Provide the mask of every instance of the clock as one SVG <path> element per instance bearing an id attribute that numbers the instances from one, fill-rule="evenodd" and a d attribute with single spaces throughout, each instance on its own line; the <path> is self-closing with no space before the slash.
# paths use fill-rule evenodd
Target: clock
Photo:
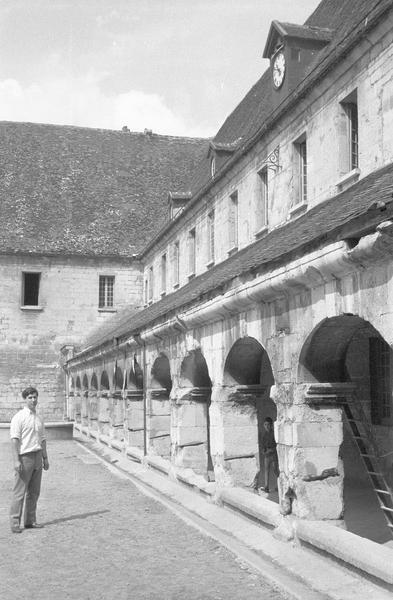
<path id="1" fill-rule="evenodd" d="M 280 88 L 283 82 L 285 74 L 286 66 L 285 56 L 281 50 L 274 56 L 272 68 L 273 67 L 272 71 L 273 83 L 276 88 Z"/>

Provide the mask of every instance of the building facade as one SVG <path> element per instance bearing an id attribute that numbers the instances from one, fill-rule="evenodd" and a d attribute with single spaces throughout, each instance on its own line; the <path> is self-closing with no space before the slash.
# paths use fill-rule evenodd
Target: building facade
<path id="1" fill-rule="evenodd" d="M 62 350 L 67 374 L 67 411 L 81 431 L 128 454 L 148 457 L 160 469 L 203 490 L 248 489 L 263 466 L 261 439 L 265 417 L 274 419 L 280 471 L 277 495 L 272 481 L 270 499 L 279 503 L 282 516 L 344 524 L 349 530 L 384 544 L 393 532 L 393 402 L 392 398 L 393 216 L 393 7 L 391 1 L 324 0 L 303 26 L 273 21 L 263 54 L 271 66 L 231 114 L 213 140 L 200 142 L 201 156 L 180 185 L 167 187 L 169 221 L 146 236 L 137 253 L 139 284 L 135 299 L 90 333 L 80 346 L 66 340 Z M 366 503 L 361 519 L 372 521 L 371 535 L 351 520 L 360 492 Z"/>

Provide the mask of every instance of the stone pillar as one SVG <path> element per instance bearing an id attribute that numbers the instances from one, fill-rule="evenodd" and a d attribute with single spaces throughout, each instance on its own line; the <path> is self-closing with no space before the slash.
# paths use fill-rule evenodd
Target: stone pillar
<path id="1" fill-rule="evenodd" d="M 338 520 L 343 518 L 343 472 L 339 452 L 343 437 L 342 410 L 337 403 L 337 395 L 319 395 L 317 402 L 309 393 L 311 384 L 284 384 L 273 388 L 273 394 L 277 407 L 276 437 L 280 468 L 279 486 L 281 511 L 285 514 L 291 513 L 300 518 L 315 520 Z"/>
<path id="2" fill-rule="evenodd" d="M 126 417 L 127 439 L 127 443 L 131 446 L 144 449 L 144 413 L 143 390 L 136 389 L 134 390 L 128 390 L 126 400 Z"/>
<path id="3" fill-rule="evenodd" d="M 212 399 L 210 409 L 210 430 L 211 450 L 216 482 L 220 485 L 232 485 L 247 486 L 251 484 L 258 470 L 258 429 L 256 403 L 259 392 L 253 391 L 251 386 L 214 386 L 212 393 Z"/>
<path id="4" fill-rule="evenodd" d="M 92 391 L 86 398 L 86 402 L 85 406 L 82 406 L 82 423 L 88 425 L 90 429 L 97 430 L 98 428 L 98 399 L 96 391 Z"/>
<path id="5" fill-rule="evenodd" d="M 112 399 L 109 391 L 101 391 L 98 402 L 98 428 L 99 432 L 105 435 L 110 435 L 110 415 L 111 409 Z"/>
<path id="6" fill-rule="evenodd" d="M 123 441 L 125 436 L 124 433 L 125 411 L 125 402 L 122 391 L 117 390 L 113 394 L 111 407 L 110 414 L 110 433 L 111 437 L 119 441 Z"/>
<path id="7" fill-rule="evenodd" d="M 75 408 L 76 400 L 75 396 L 74 391 L 70 390 L 67 396 L 67 416 L 70 420 L 74 420 L 76 411 Z"/>
<path id="8" fill-rule="evenodd" d="M 207 475 L 208 467 L 208 403 L 210 395 L 210 389 L 200 388 L 179 388 L 171 393 L 171 428 L 172 456 L 175 466 L 186 468 L 192 468 L 196 473 Z"/>
<path id="9" fill-rule="evenodd" d="M 148 390 L 147 397 L 147 450 L 149 454 L 155 454 L 166 458 L 170 458 L 171 446 L 170 428 L 171 422 L 170 402 L 167 390 L 163 388 Z"/>

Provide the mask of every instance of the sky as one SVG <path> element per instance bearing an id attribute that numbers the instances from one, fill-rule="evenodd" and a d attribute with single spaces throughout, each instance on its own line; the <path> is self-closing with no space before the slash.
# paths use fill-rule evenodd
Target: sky
<path id="1" fill-rule="evenodd" d="M 302 24 L 319 4 L 318 0 L 0 0 L 0 120 L 49 123 L 120 130 L 125 124 L 132 131 L 142 131 L 146 128 L 162 134 L 206 137 L 214 135 L 222 123 L 269 65 L 262 55 L 271 21 L 276 20 Z"/>

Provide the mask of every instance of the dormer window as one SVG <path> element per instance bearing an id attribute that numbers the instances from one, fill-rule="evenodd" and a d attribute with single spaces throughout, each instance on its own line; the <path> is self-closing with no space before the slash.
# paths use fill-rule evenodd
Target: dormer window
<path id="1" fill-rule="evenodd" d="M 192 197 L 191 191 L 185 192 L 170 192 L 168 195 L 169 219 L 173 219 L 182 212 L 186 205 Z"/>

